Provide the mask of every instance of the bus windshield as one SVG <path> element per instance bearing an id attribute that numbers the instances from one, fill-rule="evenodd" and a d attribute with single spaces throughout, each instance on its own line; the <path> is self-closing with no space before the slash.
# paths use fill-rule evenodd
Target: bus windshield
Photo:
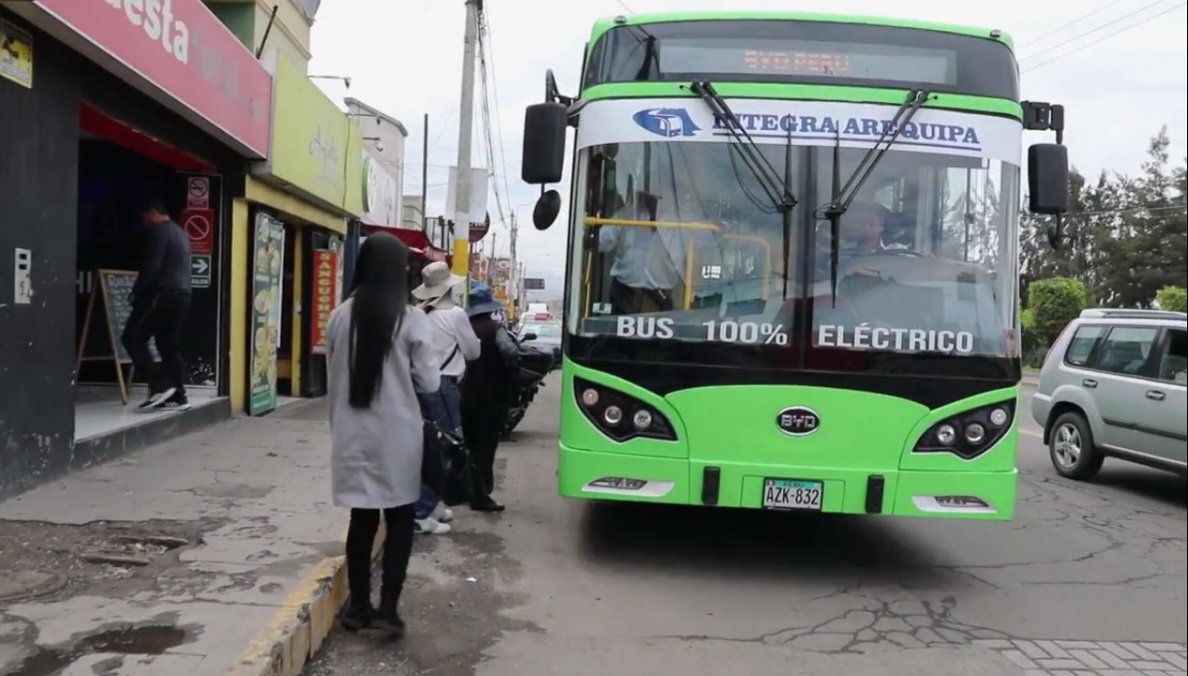
<path id="1" fill-rule="evenodd" d="M 1015 253 L 1019 168 L 997 159 L 924 151 L 911 139 L 887 153 L 839 223 L 836 266 L 832 261 L 833 231 L 818 209 L 831 200 L 833 149 L 830 145 L 761 145 L 761 150 L 781 173 L 790 169 L 789 184 L 801 198 L 791 229 L 762 196 L 728 143 L 674 140 L 590 145 L 580 158 L 569 315 L 570 330 L 579 336 L 747 344 L 780 351 L 804 339 L 802 349 L 1011 357 L 1017 295 Z M 856 168 L 866 149 L 848 146 L 839 151 L 843 181 Z"/>

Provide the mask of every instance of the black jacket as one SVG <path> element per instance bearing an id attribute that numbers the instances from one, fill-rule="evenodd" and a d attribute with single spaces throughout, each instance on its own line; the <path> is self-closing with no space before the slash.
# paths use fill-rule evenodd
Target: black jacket
<path id="1" fill-rule="evenodd" d="M 178 224 L 171 220 L 149 228 L 142 256 L 141 267 L 132 291 L 134 304 L 150 301 L 163 293 L 170 292 L 191 292 L 191 251 L 188 237 Z"/>

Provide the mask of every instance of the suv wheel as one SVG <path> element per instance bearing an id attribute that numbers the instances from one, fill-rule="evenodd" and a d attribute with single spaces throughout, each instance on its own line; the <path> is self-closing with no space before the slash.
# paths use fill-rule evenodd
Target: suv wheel
<path id="1" fill-rule="evenodd" d="M 1092 478 L 1101 468 L 1104 458 L 1095 446 L 1090 428 L 1084 417 L 1077 413 L 1067 412 L 1058 417 L 1052 427 L 1049 437 L 1050 458 L 1055 469 L 1061 476 L 1078 480 L 1086 480 Z"/>

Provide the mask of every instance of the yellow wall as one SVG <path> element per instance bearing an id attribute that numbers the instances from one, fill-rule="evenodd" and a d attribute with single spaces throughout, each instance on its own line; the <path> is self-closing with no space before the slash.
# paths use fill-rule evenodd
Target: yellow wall
<path id="1" fill-rule="evenodd" d="M 246 187 L 246 196 L 249 201 L 267 205 L 279 211 L 296 217 L 302 220 L 325 228 L 344 236 L 346 235 L 346 221 L 342 216 L 336 215 L 304 201 L 258 180 L 249 178 Z"/>
<path id="2" fill-rule="evenodd" d="M 302 264 L 304 257 L 304 243 L 300 229 L 294 229 L 293 234 L 296 238 L 294 243 L 293 290 L 292 340 L 291 347 L 291 396 L 297 397 L 301 395 L 301 363 L 303 351 L 304 308 L 303 285 L 304 268 Z"/>
<path id="3" fill-rule="evenodd" d="M 241 199 L 235 199 L 232 206 L 231 238 L 232 242 L 231 259 L 229 355 L 229 392 L 232 413 L 237 414 L 246 409 L 248 346 L 247 306 L 249 295 L 248 289 L 250 264 L 249 253 L 251 244 L 248 201 Z"/>
<path id="4" fill-rule="evenodd" d="M 248 309 L 251 261 L 252 227 L 249 217 L 250 203 L 263 205 L 281 214 L 290 225 L 293 220 L 322 227 L 345 236 L 346 224 L 342 217 L 325 211 L 260 181 L 248 177 L 245 187 L 246 198 L 234 200 L 232 208 L 232 237 L 230 298 L 229 357 L 229 392 L 232 411 L 236 416 L 246 411 L 248 386 L 247 378 L 248 362 Z M 302 377 L 300 362 L 305 349 L 301 334 L 307 300 L 302 295 L 304 271 L 302 264 L 303 244 L 298 230 L 294 254 L 293 307 L 294 332 L 291 347 L 292 366 L 291 373 L 293 396 L 299 396 Z"/>

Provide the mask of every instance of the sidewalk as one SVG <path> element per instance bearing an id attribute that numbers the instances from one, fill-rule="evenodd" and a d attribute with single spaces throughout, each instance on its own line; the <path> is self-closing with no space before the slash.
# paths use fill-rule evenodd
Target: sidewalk
<path id="1" fill-rule="evenodd" d="M 347 515 L 330 504 L 328 433 L 324 402 L 299 402 L 260 419 L 239 419 L 145 450 L 40 487 L 0 504 L 0 674 L 223 675 L 296 674 L 329 630 L 346 593 L 341 555 Z"/>

